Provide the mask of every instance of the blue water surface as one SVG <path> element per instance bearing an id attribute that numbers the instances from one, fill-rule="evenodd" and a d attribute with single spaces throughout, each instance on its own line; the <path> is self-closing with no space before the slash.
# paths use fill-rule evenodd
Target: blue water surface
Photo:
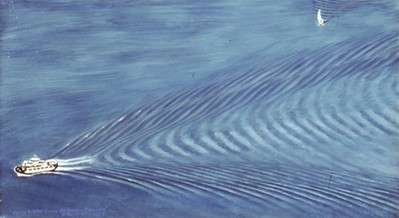
<path id="1" fill-rule="evenodd" d="M 0 216 L 9 217 L 397 217 L 399 209 L 398 140 L 399 117 L 398 102 L 398 2 L 391 0 L 374 1 L 368 0 L 312 0 L 263 1 L 226 0 L 206 1 L 177 0 L 119 1 L 94 0 L 86 1 L 64 0 L 44 1 L 0 0 L 0 83 L 0 145 L 1 163 Z M 12 168 L 35 154 L 44 159 L 53 158 L 60 161 L 60 168 L 55 173 L 23 178 L 17 177 Z M 318 28 L 315 17 L 320 8 L 327 23 Z"/>

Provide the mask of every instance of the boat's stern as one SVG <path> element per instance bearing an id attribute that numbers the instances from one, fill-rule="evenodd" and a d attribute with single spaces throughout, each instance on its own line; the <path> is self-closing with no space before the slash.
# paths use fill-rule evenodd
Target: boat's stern
<path id="1" fill-rule="evenodd" d="M 53 166 L 54 167 L 53 171 L 54 170 L 58 167 L 58 161 L 53 159 L 49 159 L 51 160 L 46 160 L 47 166 Z"/>

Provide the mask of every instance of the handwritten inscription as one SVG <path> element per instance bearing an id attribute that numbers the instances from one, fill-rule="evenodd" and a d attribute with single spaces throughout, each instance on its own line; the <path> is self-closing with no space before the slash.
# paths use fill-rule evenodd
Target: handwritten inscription
<path id="1" fill-rule="evenodd" d="M 77 208 L 79 209 L 71 208 L 61 208 L 59 209 L 38 209 L 18 210 L 14 210 L 12 213 L 13 216 L 47 216 L 66 217 L 104 217 L 106 214 L 106 210 L 103 208 Z"/>

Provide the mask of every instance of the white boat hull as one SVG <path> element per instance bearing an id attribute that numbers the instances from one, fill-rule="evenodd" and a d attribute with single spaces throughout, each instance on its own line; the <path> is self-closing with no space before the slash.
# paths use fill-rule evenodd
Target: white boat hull
<path id="1" fill-rule="evenodd" d="M 48 160 L 44 161 L 39 159 L 36 157 L 34 158 L 33 158 L 29 161 L 23 161 L 22 165 L 14 167 L 14 172 L 16 173 L 18 177 L 29 177 L 38 174 L 43 174 L 55 171 L 58 167 L 58 162 L 54 160 Z"/>

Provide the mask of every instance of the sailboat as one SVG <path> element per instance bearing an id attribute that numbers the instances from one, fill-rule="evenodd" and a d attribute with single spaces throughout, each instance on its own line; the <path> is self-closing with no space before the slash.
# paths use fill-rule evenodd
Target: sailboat
<path id="1" fill-rule="evenodd" d="M 317 16 L 318 27 L 319 25 L 320 27 L 325 25 L 325 21 L 322 17 L 321 15 L 321 11 L 322 10 L 318 9 Z"/>

